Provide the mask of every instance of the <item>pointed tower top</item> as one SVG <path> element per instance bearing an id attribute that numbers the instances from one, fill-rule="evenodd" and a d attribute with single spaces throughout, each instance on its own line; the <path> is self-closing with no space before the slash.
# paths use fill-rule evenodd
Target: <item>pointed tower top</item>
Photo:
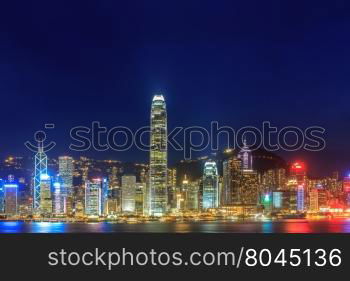
<path id="1" fill-rule="evenodd" d="M 165 100 L 163 96 L 164 95 L 158 94 L 156 95 L 154 95 L 153 100 L 154 101 L 163 101 L 164 103 Z"/>

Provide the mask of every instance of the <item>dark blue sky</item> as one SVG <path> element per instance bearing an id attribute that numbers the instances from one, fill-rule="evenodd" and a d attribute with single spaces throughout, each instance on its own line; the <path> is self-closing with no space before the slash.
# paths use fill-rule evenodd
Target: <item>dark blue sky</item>
<path id="1" fill-rule="evenodd" d="M 45 123 L 56 123 L 56 130 L 47 133 L 60 144 L 52 154 L 59 154 L 68 149 L 70 127 L 87 124 L 96 119 L 106 126 L 124 125 L 133 128 L 148 125 L 152 93 L 160 89 L 166 94 L 170 126 L 209 126 L 210 121 L 217 120 L 222 125 L 229 125 L 235 128 L 250 125 L 261 127 L 262 122 L 266 120 L 279 127 L 290 125 L 305 127 L 316 125 L 326 128 L 327 149 L 322 152 L 281 153 L 289 160 L 300 158 L 306 159 L 313 173 L 317 174 L 350 168 L 349 96 L 350 88 L 349 72 L 350 64 L 350 4 L 343 1 L 168 1 L 21 1 L 11 0 L 0 3 L 0 67 L 1 119 L 0 155 L 27 153 L 23 145 Z M 111 151 L 97 155 L 91 152 L 95 157 L 145 161 L 148 153 L 133 151 L 119 154 Z"/>

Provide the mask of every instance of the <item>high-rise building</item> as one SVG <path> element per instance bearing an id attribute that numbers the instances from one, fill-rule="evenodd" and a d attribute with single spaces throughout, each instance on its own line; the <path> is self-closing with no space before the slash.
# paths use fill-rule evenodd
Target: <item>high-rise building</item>
<path id="1" fill-rule="evenodd" d="M 101 187 L 102 188 L 101 195 L 101 203 L 102 213 L 103 215 L 107 214 L 108 208 L 108 197 L 109 187 L 109 183 L 107 178 L 103 178 L 102 180 Z"/>
<path id="2" fill-rule="evenodd" d="M 241 161 L 242 165 L 242 170 L 245 171 L 252 171 L 253 169 L 253 160 L 252 153 L 250 149 L 247 144 L 246 140 L 245 139 L 243 143 L 243 147 L 241 150 L 238 155 L 238 157 Z"/>
<path id="3" fill-rule="evenodd" d="M 74 170 L 74 165 L 73 158 L 71 157 L 66 156 L 63 156 L 59 157 L 59 174 L 61 181 L 60 192 L 61 190 L 61 196 L 67 197 L 64 200 L 66 205 L 64 209 L 69 214 L 73 213 L 74 206 L 73 202 L 74 202 L 73 176 Z"/>
<path id="4" fill-rule="evenodd" d="M 143 196 L 146 183 L 136 183 L 135 198 L 135 213 L 138 215 L 143 215 L 143 209 L 144 201 L 143 203 L 144 198 Z"/>
<path id="5" fill-rule="evenodd" d="M 4 213 L 5 211 L 5 193 L 4 182 L 1 178 L 0 181 L 0 214 Z"/>
<path id="6" fill-rule="evenodd" d="M 132 175 L 124 175 L 122 178 L 122 212 L 125 213 L 134 213 L 135 211 L 135 206 L 136 186 L 136 176 Z"/>
<path id="7" fill-rule="evenodd" d="M 50 176 L 46 174 L 42 174 L 40 178 L 40 214 L 46 216 L 48 216 L 52 214 L 52 208 L 53 206 L 51 188 L 51 178 Z"/>
<path id="8" fill-rule="evenodd" d="M 290 182 L 294 182 L 296 186 L 292 188 L 291 192 L 296 193 L 296 211 L 300 212 L 304 211 L 306 207 L 305 205 L 308 193 L 306 189 L 307 176 L 306 175 L 306 168 L 305 163 L 301 162 L 296 162 L 292 164 L 290 172 Z"/>
<path id="9" fill-rule="evenodd" d="M 102 179 L 94 179 L 91 181 L 86 181 L 85 194 L 85 215 L 90 216 L 101 216 L 102 214 Z"/>
<path id="10" fill-rule="evenodd" d="M 218 172 L 216 162 L 212 161 L 208 161 L 204 163 L 203 182 L 203 203 L 202 205 L 203 209 L 207 209 L 218 208 L 219 206 L 219 193 Z"/>
<path id="11" fill-rule="evenodd" d="M 345 195 L 345 201 L 348 208 L 350 205 L 350 175 L 349 175 L 347 176 L 343 179 L 342 186 L 343 191 Z"/>
<path id="12" fill-rule="evenodd" d="M 189 182 L 188 187 L 187 185 L 186 193 L 185 210 L 188 211 L 198 211 L 199 209 L 199 185 L 198 181 L 192 181 L 194 182 Z"/>
<path id="13" fill-rule="evenodd" d="M 168 205 L 167 184 L 167 119 L 166 104 L 163 95 L 155 95 L 153 98 L 151 110 L 151 123 L 150 156 L 150 210 L 149 214 L 155 216 L 162 216 L 166 214 Z"/>
<path id="14" fill-rule="evenodd" d="M 41 175 L 47 175 L 47 157 L 44 151 L 43 146 L 43 142 L 39 140 L 38 145 L 38 151 L 36 155 L 35 156 L 35 167 L 33 183 L 33 206 L 34 212 L 39 212 L 40 207 L 41 203 L 41 197 L 40 193 L 41 187 L 40 188 L 41 182 Z"/>
<path id="15" fill-rule="evenodd" d="M 61 181 L 57 181 L 53 183 L 53 213 L 56 215 L 62 215 L 66 214 L 66 196 L 64 188 L 63 190 L 63 185 Z"/>
<path id="16" fill-rule="evenodd" d="M 309 211 L 313 212 L 317 212 L 319 211 L 318 198 L 318 190 L 315 188 L 313 188 L 310 192 L 310 202 Z"/>
<path id="17" fill-rule="evenodd" d="M 239 204 L 240 200 L 240 187 L 242 176 L 241 160 L 233 156 L 223 162 L 223 190 L 221 198 L 221 204 L 224 206 L 230 206 L 234 204 Z"/>
<path id="18" fill-rule="evenodd" d="M 240 203 L 246 205 L 255 205 L 258 203 L 259 199 L 259 188 L 258 175 L 256 171 L 250 170 L 243 170 L 242 175 L 242 179 L 240 185 L 240 189 L 239 193 Z M 265 193 L 262 194 L 265 195 Z"/>
<path id="19" fill-rule="evenodd" d="M 168 169 L 168 200 L 170 208 L 172 209 L 176 208 L 176 199 L 177 177 L 177 172 L 176 168 L 170 168 L 172 169 Z"/>
<path id="20" fill-rule="evenodd" d="M 6 183 L 3 185 L 5 192 L 4 191 L 5 207 L 5 214 L 8 216 L 14 216 L 18 214 L 18 184 L 11 182 L 10 183 Z"/>

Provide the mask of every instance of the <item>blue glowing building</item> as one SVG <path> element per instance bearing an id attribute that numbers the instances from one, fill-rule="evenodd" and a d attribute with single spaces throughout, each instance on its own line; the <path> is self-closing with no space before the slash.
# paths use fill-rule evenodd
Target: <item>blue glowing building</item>
<path id="1" fill-rule="evenodd" d="M 0 179 L 0 214 L 4 213 L 5 211 L 5 191 L 4 184 L 3 180 Z"/>
<path id="2" fill-rule="evenodd" d="M 100 216 L 106 213 L 108 196 L 108 183 L 107 179 L 103 179 L 97 178 L 98 179 L 94 179 L 91 181 L 87 181 L 85 189 L 85 214 L 88 216 Z"/>
<path id="3" fill-rule="evenodd" d="M 212 161 L 207 161 L 204 166 L 203 181 L 203 201 L 202 203 L 203 209 L 207 209 L 218 208 L 219 206 L 219 198 L 218 177 L 218 172 L 216 163 Z"/>
<path id="4" fill-rule="evenodd" d="M 39 141 L 38 144 L 38 151 L 36 155 L 35 156 L 35 167 L 33 183 L 33 208 L 35 212 L 39 212 L 40 207 L 41 203 L 41 175 L 46 175 L 47 173 L 47 157 L 44 151 L 43 145 L 43 141 Z"/>
<path id="5" fill-rule="evenodd" d="M 4 189 L 5 213 L 7 216 L 14 216 L 18 214 L 18 184 L 12 182 L 10 183 L 6 183 L 3 185 Z"/>

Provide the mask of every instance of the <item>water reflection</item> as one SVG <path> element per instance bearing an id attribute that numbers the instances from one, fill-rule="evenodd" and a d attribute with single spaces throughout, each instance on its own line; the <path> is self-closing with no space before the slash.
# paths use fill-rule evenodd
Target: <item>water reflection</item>
<path id="1" fill-rule="evenodd" d="M 22 229 L 24 223 L 19 221 L 1 221 L 0 224 L 0 233 L 19 233 L 23 232 Z"/>
<path id="2" fill-rule="evenodd" d="M 64 233 L 66 229 L 67 224 L 66 223 L 58 222 L 33 222 L 29 224 L 31 225 L 29 233 L 30 232 L 37 233 Z"/>
<path id="3" fill-rule="evenodd" d="M 252 221 L 240 222 L 194 222 L 168 223 L 154 222 L 130 224 L 109 222 L 91 223 L 36 222 L 6 221 L 0 222 L 0 233 L 112 233 L 184 233 L 275 233 L 350 233 L 350 219 L 333 219 L 316 221 L 298 220 L 290 220 L 267 222 L 256 222 Z"/>
<path id="4" fill-rule="evenodd" d="M 271 222 L 266 222 L 262 223 L 262 231 L 260 232 L 265 233 L 273 233 L 273 223 Z"/>

